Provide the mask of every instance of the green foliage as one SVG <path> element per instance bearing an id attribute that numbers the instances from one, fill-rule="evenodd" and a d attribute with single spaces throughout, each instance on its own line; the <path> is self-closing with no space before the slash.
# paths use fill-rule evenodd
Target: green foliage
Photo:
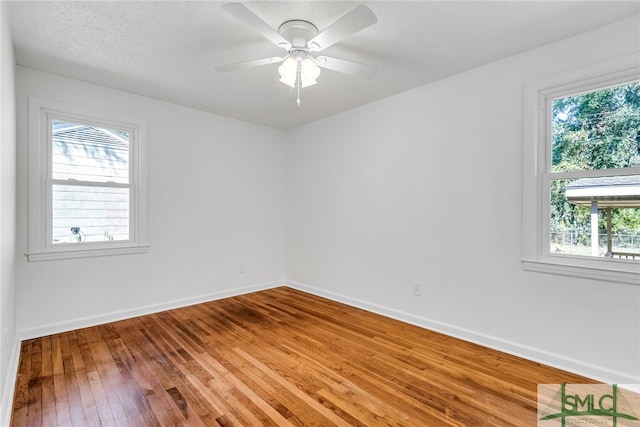
<path id="1" fill-rule="evenodd" d="M 553 102 L 552 123 L 552 168 L 554 172 L 577 170 L 594 170 L 610 168 L 624 168 L 640 164 L 640 82 L 558 99 Z M 566 180 L 557 180 L 552 182 L 551 195 L 551 232 L 590 228 L 589 210 L 569 203 L 565 195 Z M 612 232 L 637 234 L 640 229 L 640 209 L 612 209 Z M 606 228 L 606 217 L 601 214 L 599 227 L 603 232 Z"/>
<path id="2" fill-rule="evenodd" d="M 552 162 L 554 172 L 579 169 L 595 169 L 627 167 L 640 164 L 640 83 L 637 83 L 555 100 L 553 104 L 553 121 Z"/>

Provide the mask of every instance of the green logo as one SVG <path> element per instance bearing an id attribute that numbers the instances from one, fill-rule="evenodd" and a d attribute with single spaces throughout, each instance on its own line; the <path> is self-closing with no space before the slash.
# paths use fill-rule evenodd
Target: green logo
<path id="1" fill-rule="evenodd" d="M 570 425 L 587 425 L 640 426 L 640 421 L 634 410 L 639 410 L 640 400 L 640 395 L 627 390 L 620 390 L 617 385 L 599 384 L 540 384 L 538 388 L 538 426 L 550 427 L 558 424 L 563 427 Z"/>

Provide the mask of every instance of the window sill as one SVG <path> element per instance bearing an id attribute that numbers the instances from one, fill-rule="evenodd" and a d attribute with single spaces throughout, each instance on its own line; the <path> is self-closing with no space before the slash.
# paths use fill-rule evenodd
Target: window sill
<path id="1" fill-rule="evenodd" d="M 529 271 L 582 278 L 627 284 L 640 285 L 640 266 L 636 263 L 630 263 L 622 265 L 621 268 L 596 267 L 579 265 L 573 265 L 551 261 L 531 260 L 522 260 L 522 266 L 525 271 Z"/>
<path id="2" fill-rule="evenodd" d="M 26 254 L 29 262 L 82 258 L 121 255 L 145 253 L 148 252 L 149 245 L 137 245 L 133 246 L 128 246 L 101 248 L 64 248 L 47 251 L 35 252 L 30 252 Z"/>

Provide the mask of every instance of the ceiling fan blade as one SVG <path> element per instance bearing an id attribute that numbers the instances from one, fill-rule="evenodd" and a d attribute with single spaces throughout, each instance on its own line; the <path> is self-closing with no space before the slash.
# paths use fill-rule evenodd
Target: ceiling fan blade
<path id="1" fill-rule="evenodd" d="M 367 79 L 373 77 L 376 73 L 378 69 L 376 66 L 373 66 L 336 58 L 324 56 L 316 57 L 316 62 L 319 67 Z"/>
<path id="2" fill-rule="evenodd" d="M 276 45 L 287 49 L 290 47 L 290 43 L 275 30 L 259 17 L 241 3 L 230 3 L 223 5 L 223 8 L 226 12 L 233 16 L 269 40 Z"/>
<path id="3" fill-rule="evenodd" d="M 310 40 L 307 46 L 314 51 L 320 51 L 361 30 L 377 22 L 377 18 L 373 12 L 365 5 L 359 5 Z"/>
<path id="4" fill-rule="evenodd" d="M 237 63 L 222 65 L 214 67 L 217 71 L 224 72 L 248 69 L 260 66 L 272 64 L 281 62 L 286 58 L 278 57 L 269 57 L 271 58 L 266 58 L 246 61 Z"/>

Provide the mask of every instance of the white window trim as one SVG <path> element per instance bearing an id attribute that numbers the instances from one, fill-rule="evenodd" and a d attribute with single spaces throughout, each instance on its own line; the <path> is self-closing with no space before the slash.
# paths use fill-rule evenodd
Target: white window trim
<path id="1" fill-rule="evenodd" d="M 148 252 L 148 149 L 146 120 L 115 115 L 80 107 L 33 97 L 28 97 L 28 139 L 29 149 L 28 162 L 29 166 L 28 249 L 27 256 L 29 261 L 40 261 L 140 253 Z M 75 245 L 53 245 L 50 238 L 50 221 L 47 207 L 51 202 L 48 198 L 49 159 L 50 151 L 48 121 L 51 116 L 81 123 L 89 123 L 109 128 L 124 128 L 134 133 L 131 146 L 130 169 L 131 173 L 130 208 L 130 237 L 128 241 L 87 242 Z"/>
<path id="2" fill-rule="evenodd" d="M 525 84 L 524 91 L 523 214 L 523 256 L 522 263 L 524 270 L 561 275 L 640 285 L 640 264 L 636 261 L 553 254 L 549 254 L 548 235 L 548 220 L 549 204 L 545 190 L 545 173 L 550 172 L 550 157 L 547 152 L 550 148 L 550 132 L 547 125 L 549 104 L 548 99 L 552 97 L 570 95 L 602 87 L 611 86 L 640 78 L 640 59 L 637 53 L 587 67 L 551 76 Z M 595 172 L 601 174 L 605 172 L 611 175 L 640 174 L 640 167 Z"/>

